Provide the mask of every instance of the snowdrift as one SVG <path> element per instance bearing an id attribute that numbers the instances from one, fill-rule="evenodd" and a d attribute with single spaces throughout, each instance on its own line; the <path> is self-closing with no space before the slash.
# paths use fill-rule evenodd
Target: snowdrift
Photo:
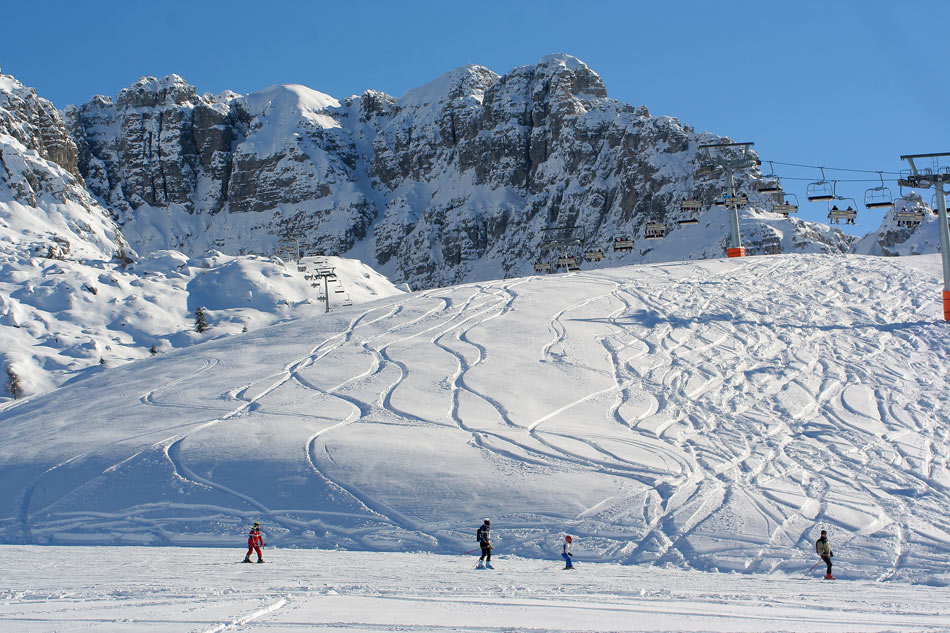
<path id="1" fill-rule="evenodd" d="M 950 543 L 945 517 L 950 488 L 947 366 L 950 332 L 939 319 L 940 260 L 935 256 L 888 259 L 860 256 L 791 255 L 642 266 L 472 284 L 386 298 L 323 314 L 321 305 L 302 307 L 294 320 L 127 364 L 43 395 L 5 405 L 0 414 L 0 542 L 30 544 L 235 545 L 250 520 L 264 521 L 268 543 L 281 546 L 456 553 L 474 548 L 474 529 L 484 516 L 493 517 L 497 553 L 550 557 L 562 533 L 576 534 L 590 560 L 757 573 L 800 571 L 820 528 L 829 529 L 839 567 L 853 577 L 937 584 L 950 582 L 945 562 Z"/>

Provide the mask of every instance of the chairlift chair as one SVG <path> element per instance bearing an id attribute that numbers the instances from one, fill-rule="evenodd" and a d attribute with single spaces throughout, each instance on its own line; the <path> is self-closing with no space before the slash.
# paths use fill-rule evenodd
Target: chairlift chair
<path id="1" fill-rule="evenodd" d="M 684 197 L 680 203 L 680 209 L 685 212 L 693 213 L 702 210 L 702 203 L 699 199 L 687 198 Z"/>
<path id="2" fill-rule="evenodd" d="M 557 261 L 558 267 L 564 267 L 570 270 L 572 266 L 573 267 L 577 267 L 577 262 L 576 257 L 567 253 L 562 253 L 559 257 Z"/>
<path id="3" fill-rule="evenodd" d="M 634 246 L 634 242 L 629 237 L 623 236 L 619 236 L 614 238 L 613 243 L 613 251 L 628 251 L 633 250 Z"/>
<path id="4" fill-rule="evenodd" d="M 813 202 L 818 201 L 831 201 L 836 199 L 835 188 L 835 182 L 825 181 L 823 168 L 820 168 L 822 175 L 821 180 L 811 183 L 807 185 L 806 196 L 808 200 Z"/>
<path id="5" fill-rule="evenodd" d="M 762 180 L 759 181 L 756 186 L 756 190 L 761 194 L 777 194 L 782 193 L 781 183 L 779 178 L 774 173 L 774 168 L 771 160 L 766 162 L 769 162 L 770 168 L 769 173 L 763 176 Z"/>
<path id="6" fill-rule="evenodd" d="M 796 195 L 791 193 L 785 193 L 783 197 L 782 203 L 773 205 L 772 207 L 772 211 L 788 217 L 789 214 L 798 212 L 798 200 Z"/>
<path id="7" fill-rule="evenodd" d="M 747 205 L 749 201 L 747 195 L 740 193 L 738 193 L 732 196 L 724 196 L 723 202 L 725 207 L 733 207 L 738 208 Z"/>
<path id="8" fill-rule="evenodd" d="M 833 199 L 843 204 L 848 203 L 847 209 L 839 209 L 836 203 L 829 208 L 828 217 L 831 223 L 838 224 L 843 219 L 849 224 L 855 224 L 857 203 L 851 198 L 837 196 Z"/>
<path id="9" fill-rule="evenodd" d="M 307 270 L 305 265 L 298 265 L 297 268 L 298 272 L 304 272 Z"/>
<path id="10" fill-rule="evenodd" d="M 666 224 L 655 222 L 648 222 L 644 231 L 644 237 L 647 239 L 659 239 L 665 237 L 666 233 Z"/>
<path id="11" fill-rule="evenodd" d="M 865 193 L 864 204 L 867 209 L 885 209 L 893 207 L 894 203 L 889 189 L 884 184 L 882 172 L 878 172 L 881 182 L 880 186 L 867 189 Z"/>
<path id="12" fill-rule="evenodd" d="M 584 255 L 584 259 L 589 262 L 595 262 L 603 260 L 605 256 L 602 249 L 588 249 Z"/>
<path id="13" fill-rule="evenodd" d="M 677 220 L 677 224 L 681 226 L 699 224 L 699 219 L 691 216 L 683 218 Z"/>
<path id="14" fill-rule="evenodd" d="M 548 262 L 534 262 L 534 269 L 537 274 L 538 273 L 551 272 L 552 268 L 551 264 Z"/>
<path id="15" fill-rule="evenodd" d="M 906 206 L 904 206 L 897 211 L 895 218 L 899 226 L 916 226 L 923 222 L 925 215 L 923 210 L 918 207 L 911 209 Z"/>

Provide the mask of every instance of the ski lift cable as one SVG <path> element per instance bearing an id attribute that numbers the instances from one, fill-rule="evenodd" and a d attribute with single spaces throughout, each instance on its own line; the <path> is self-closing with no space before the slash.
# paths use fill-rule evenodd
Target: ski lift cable
<path id="1" fill-rule="evenodd" d="M 836 179 L 836 182 L 851 183 L 865 183 L 872 182 L 876 183 L 880 181 L 876 179 Z M 784 181 L 794 181 L 813 182 L 815 178 L 779 176 L 777 174 L 776 177 L 780 177 Z M 887 182 L 897 182 L 897 179 L 883 179 Z M 882 173 L 888 173 L 887 171 Z"/>
<path id="2" fill-rule="evenodd" d="M 900 175 L 900 172 L 893 171 L 869 170 L 864 169 L 842 168 L 792 163 L 777 161 L 765 161 L 768 162 L 780 165 L 811 169 L 821 169 L 835 171 L 857 172 L 862 173 L 885 174 L 889 174 Z"/>

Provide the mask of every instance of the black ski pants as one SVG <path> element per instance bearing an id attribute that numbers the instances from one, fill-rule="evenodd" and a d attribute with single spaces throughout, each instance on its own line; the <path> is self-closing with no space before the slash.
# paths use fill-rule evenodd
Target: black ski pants
<path id="1" fill-rule="evenodd" d="M 492 549 L 490 545 L 486 543 L 481 543 L 481 553 L 480 560 L 485 560 L 490 562 L 491 558 L 491 553 Z"/>
<path id="2" fill-rule="evenodd" d="M 828 555 L 824 555 L 820 557 L 826 564 L 827 568 L 826 573 L 827 575 L 831 575 L 832 569 L 832 564 L 831 557 L 827 556 Z"/>

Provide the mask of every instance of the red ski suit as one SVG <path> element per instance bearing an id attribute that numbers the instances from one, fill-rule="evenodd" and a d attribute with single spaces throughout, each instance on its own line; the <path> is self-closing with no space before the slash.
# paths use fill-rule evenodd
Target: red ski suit
<path id="1" fill-rule="evenodd" d="M 247 557 L 250 557 L 251 553 L 256 551 L 258 558 L 262 558 L 262 552 L 260 548 L 263 544 L 263 537 L 259 528 L 252 528 L 249 533 L 248 538 L 248 548 Z"/>

